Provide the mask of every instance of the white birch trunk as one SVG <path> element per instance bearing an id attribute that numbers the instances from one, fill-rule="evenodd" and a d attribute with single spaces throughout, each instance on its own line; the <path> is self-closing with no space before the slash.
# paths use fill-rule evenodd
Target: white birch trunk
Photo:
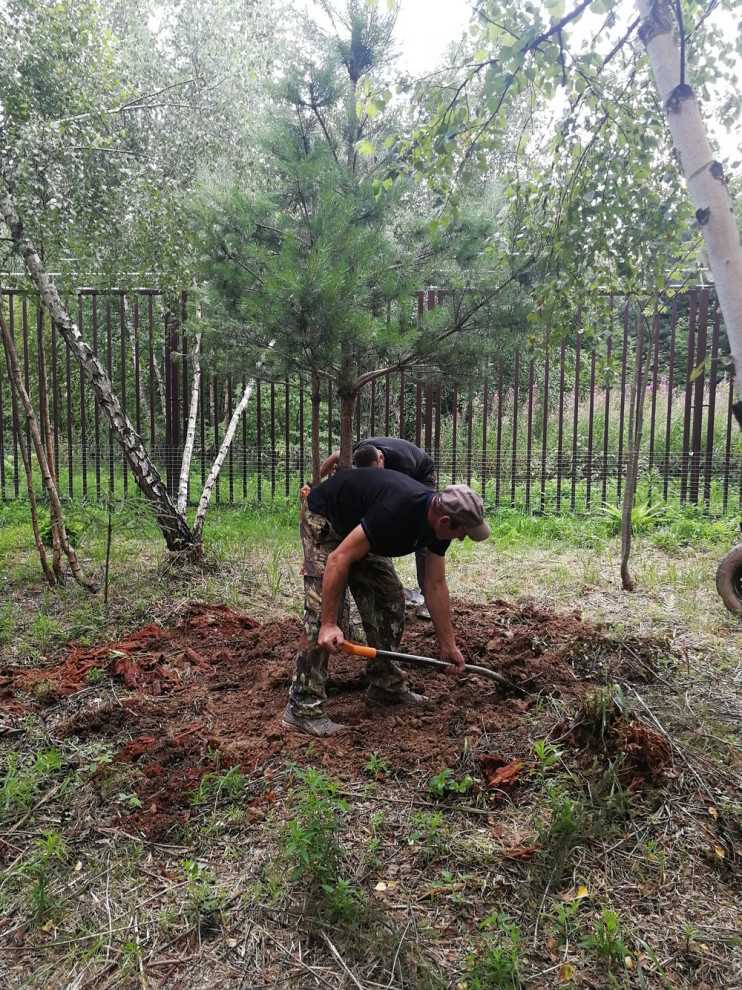
<path id="1" fill-rule="evenodd" d="M 200 356 L 201 334 L 196 334 L 192 355 L 192 383 L 188 422 L 181 466 L 177 504 L 177 508 L 180 513 L 185 515 L 187 504 L 189 477 L 195 437 L 196 423 L 199 402 L 201 374 Z"/>
<path id="2" fill-rule="evenodd" d="M 0 188 L 0 214 L 9 228 L 15 249 L 21 256 L 46 308 L 64 340 L 72 350 L 81 364 L 124 452 L 140 489 L 152 505 L 159 525 L 169 549 L 180 551 L 193 547 L 193 537 L 185 519 L 176 509 L 156 468 L 150 459 L 139 436 L 121 407 L 105 369 L 83 338 L 78 328 L 65 309 L 55 286 L 47 274 L 32 242 L 26 235 L 10 193 Z"/>
<path id="3" fill-rule="evenodd" d="M 715 160 L 693 90 L 686 85 L 680 89 L 680 48 L 675 35 L 675 20 L 666 0 L 636 0 L 642 21 L 639 32 L 645 45 L 661 99 L 667 110 L 668 122 L 674 146 L 678 153 L 698 222 L 701 228 L 736 370 L 735 381 L 738 396 L 742 396 L 742 246 L 733 211 L 733 206 L 721 164 Z M 742 426 L 742 400 L 735 403 L 735 415 Z"/>
<path id="4" fill-rule="evenodd" d="M 247 406 L 254 387 L 254 381 L 250 380 L 247 384 L 240 400 L 234 411 L 228 426 L 222 443 L 208 475 L 203 490 L 197 509 L 193 527 L 193 536 L 196 543 L 201 541 L 206 513 L 214 486 L 235 434 L 239 420 Z"/>

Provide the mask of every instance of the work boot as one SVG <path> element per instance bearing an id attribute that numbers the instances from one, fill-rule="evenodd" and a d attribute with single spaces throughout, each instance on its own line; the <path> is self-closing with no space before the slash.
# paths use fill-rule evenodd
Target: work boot
<path id="1" fill-rule="evenodd" d="M 415 614 L 417 618 L 425 620 L 431 620 L 432 618 L 430 613 L 426 604 L 424 603 L 415 610 Z"/>
<path id="2" fill-rule="evenodd" d="M 424 597 L 418 589 L 412 589 L 404 588 L 404 596 L 406 605 L 413 607 L 423 605 L 424 603 Z"/>
<path id="3" fill-rule="evenodd" d="M 288 704 L 282 718 L 282 724 L 295 731 L 318 737 L 327 737 L 347 731 L 348 726 L 332 721 L 329 717 L 322 715 L 311 717 L 297 715 Z"/>
<path id="4" fill-rule="evenodd" d="M 367 702 L 371 705 L 378 706 L 413 706 L 421 704 L 429 700 L 427 696 L 417 693 L 406 687 L 398 691 L 389 691 L 377 685 L 371 684 L 367 690 L 366 695 Z"/>

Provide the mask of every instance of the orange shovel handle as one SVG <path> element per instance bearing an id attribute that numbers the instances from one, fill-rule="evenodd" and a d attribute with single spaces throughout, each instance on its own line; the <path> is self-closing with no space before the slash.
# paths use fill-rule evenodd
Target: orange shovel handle
<path id="1" fill-rule="evenodd" d="M 342 650 L 347 653 L 358 657 L 362 657 L 372 659 L 376 657 L 377 653 L 376 648 L 370 646 L 358 644 L 345 640 L 342 645 Z"/>

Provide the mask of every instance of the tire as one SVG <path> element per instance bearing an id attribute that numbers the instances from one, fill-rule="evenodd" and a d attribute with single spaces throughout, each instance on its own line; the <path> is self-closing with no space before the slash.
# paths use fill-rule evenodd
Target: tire
<path id="1" fill-rule="evenodd" d="M 734 547 L 721 561 L 716 572 L 716 584 L 717 590 L 725 605 L 731 612 L 737 615 L 742 615 L 742 543 Z"/>

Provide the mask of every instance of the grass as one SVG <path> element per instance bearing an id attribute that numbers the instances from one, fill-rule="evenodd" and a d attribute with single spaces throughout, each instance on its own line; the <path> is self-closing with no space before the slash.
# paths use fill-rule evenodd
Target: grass
<path id="1" fill-rule="evenodd" d="M 547 697 L 491 732 L 492 752 L 518 752 L 530 767 L 513 798 L 493 799 L 480 782 L 475 755 L 438 773 L 397 769 L 376 752 L 357 752 L 357 780 L 338 784 L 321 767 L 322 745 L 315 743 L 316 767 L 270 766 L 270 778 L 206 761 L 182 827 L 159 842 L 141 842 L 122 818 L 140 812 L 141 767 L 117 761 L 113 747 L 56 736 L 61 717 L 79 703 L 74 697 L 37 716 L 8 721 L 13 733 L 0 737 L 0 829 L 8 846 L 0 890 L 3 938 L 20 940 L 3 961 L 9 984 L 31 988 L 74 985 L 157 985 L 164 975 L 184 990 L 201 985 L 355 985 L 370 986 L 481 990 L 527 986 L 673 987 L 740 986 L 739 900 L 732 858 L 742 821 L 742 795 L 733 783 L 742 765 L 738 718 L 739 622 L 725 611 L 712 585 L 716 562 L 737 537 L 737 521 L 673 505 L 643 520 L 632 559 L 639 590 L 630 596 L 619 591 L 617 540 L 609 514 L 530 516 L 506 508 L 492 514 L 493 537 L 486 545 L 454 544 L 446 562 L 453 593 L 473 600 L 521 596 L 611 623 L 611 635 L 631 646 L 637 634 L 655 634 L 672 645 L 656 661 L 662 681 L 638 687 L 641 697 L 674 742 L 674 763 L 669 780 L 635 794 L 601 743 L 612 720 L 644 715 L 630 683 L 614 689 L 612 678 L 578 705 Z M 192 598 L 229 603 L 261 619 L 297 612 L 302 607 L 295 503 L 280 501 L 272 509 L 218 508 L 208 517 L 206 566 L 180 571 L 163 564 L 163 543 L 149 517 L 134 502 L 116 504 L 109 608 L 71 584 L 50 593 L 39 572 L 23 503 L 0 505 L 0 652 L 5 663 L 43 663 L 62 652 L 68 639 L 96 642 L 157 619 L 167 620 Z M 72 509 L 80 525 L 79 553 L 87 569 L 101 568 L 105 545 L 106 509 L 76 504 Z M 93 667 L 83 690 L 88 703 L 110 697 L 110 681 Z M 264 818 L 250 814 L 255 795 L 271 791 Z M 583 744 L 564 734 L 578 718 L 586 735 Z M 415 564 L 403 559 L 398 570 L 411 581 Z"/>

